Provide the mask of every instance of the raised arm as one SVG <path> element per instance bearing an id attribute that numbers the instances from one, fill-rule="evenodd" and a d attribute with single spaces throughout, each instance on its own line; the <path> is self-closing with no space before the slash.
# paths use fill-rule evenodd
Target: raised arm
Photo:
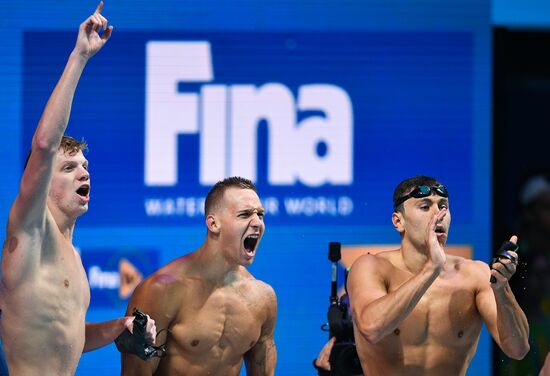
<path id="1" fill-rule="evenodd" d="M 126 315 L 131 315 L 134 308 L 137 308 L 148 315 L 155 320 L 157 331 L 164 329 L 168 329 L 176 313 L 179 301 L 177 297 L 178 293 L 170 289 L 169 283 L 163 282 L 171 278 L 166 278 L 162 275 L 155 274 L 145 280 L 136 288 L 128 305 L 127 311 Z M 132 376 L 146 376 L 153 375 L 159 366 L 160 359 L 157 357 L 144 361 L 134 354 L 121 353 L 121 375 Z M 157 345 L 166 342 L 166 331 L 158 337 Z"/>
<path id="2" fill-rule="evenodd" d="M 277 354 L 274 339 L 274 333 L 277 311 L 277 301 L 275 293 L 271 287 L 266 285 L 266 310 L 267 316 L 262 328 L 259 340 L 244 356 L 245 363 L 248 376 L 270 376 L 274 375 L 277 358 Z"/>
<path id="3" fill-rule="evenodd" d="M 100 50 L 110 37 L 112 30 L 112 26 L 107 26 L 107 21 L 101 14 L 104 2 L 100 2 L 95 12 L 80 25 L 76 44 L 68 59 L 64 70 L 49 99 L 33 136 L 30 156 L 21 180 L 20 189 L 10 216 L 10 223 L 15 226 L 24 230 L 43 226 L 45 215 L 46 202 L 55 159 L 61 139 L 67 127 L 74 95 L 76 88 L 85 65 L 92 56 Z M 103 35 L 99 35 L 100 29 L 104 30 Z"/>
<path id="4" fill-rule="evenodd" d="M 526 316 L 517 302 L 508 282 L 516 270 L 516 264 L 508 260 L 499 260 L 491 271 L 485 263 L 477 262 L 476 266 L 478 271 L 477 275 L 479 279 L 479 290 L 476 296 L 476 302 L 478 309 L 492 336 L 504 353 L 509 357 L 515 359 L 521 359 L 526 355 L 530 348 L 528 343 L 529 327 Z M 490 276 L 494 276 L 496 280 L 495 284 L 489 282 Z M 513 236 L 510 241 L 517 244 L 517 237 Z M 511 255 L 517 258 L 517 253 L 509 251 Z"/>

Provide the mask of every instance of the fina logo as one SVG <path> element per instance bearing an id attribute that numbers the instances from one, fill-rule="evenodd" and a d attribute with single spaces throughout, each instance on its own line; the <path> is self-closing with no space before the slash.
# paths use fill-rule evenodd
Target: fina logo
<path id="1" fill-rule="evenodd" d="M 203 84 L 197 92 L 178 92 L 178 84 L 182 82 L 195 83 L 206 83 L 214 80 L 210 43 L 206 41 L 181 42 L 151 41 L 146 44 L 146 102 L 145 185 L 150 186 L 175 186 L 178 181 L 178 150 L 177 139 L 180 134 L 199 134 L 199 184 L 211 185 L 227 176 L 240 175 L 255 181 L 257 177 L 257 126 L 264 119 L 268 124 L 268 168 L 267 175 L 269 184 L 282 186 L 300 183 L 310 187 L 316 187 L 324 184 L 349 185 L 353 182 L 353 115 L 351 99 L 345 90 L 334 85 L 317 83 L 300 85 L 296 99 L 289 87 L 277 82 L 269 82 L 259 86 L 248 84 L 225 85 L 221 84 Z M 315 112 L 298 122 L 298 113 Z"/>
<path id="2" fill-rule="evenodd" d="M 119 299 L 128 299 L 131 295 L 136 287 L 143 279 L 143 274 L 128 260 L 123 258 L 118 261 L 118 271 L 112 270 L 103 270 L 100 265 L 94 264 L 89 267 L 87 272 L 90 288 L 93 290 L 98 290 L 117 291 Z"/>

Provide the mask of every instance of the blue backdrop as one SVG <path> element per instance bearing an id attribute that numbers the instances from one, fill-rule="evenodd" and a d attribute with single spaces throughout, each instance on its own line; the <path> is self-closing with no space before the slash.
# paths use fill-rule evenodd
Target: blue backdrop
<path id="1" fill-rule="evenodd" d="M 475 259 L 489 260 L 490 202 L 490 25 L 488 1 L 398 1 L 389 5 L 383 1 L 274 2 L 276 1 L 237 1 L 141 2 L 117 1 L 105 3 L 104 13 L 115 27 L 110 43 L 88 64 L 76 93 L 68 134 L 88 140 L 92 189 L 90 211 L 78 221 L 75 242 L 81 251 L 93 292 L 88 321 L 116 318 L 124 313 L 125 300 L 119 296 L 119 261 L 126 258 L 143 277 L 171 260 L 197 248 L 206 236 L 200 207 L 212 181 L 234 173 L 254 178 L 267 211 L 267 230 L 251 272 L 273 286 L 278 295 L 279 309 L 276 336 L 278 355 L 277 375 L 313 375 L 311 363 L 327 337 L 318 327 L 327 320 L 330 268 L 327 258 L 328 241 L 339 241 L 346 245 L 398 243 L 399 238 L 391 226 L 391 195 L 397 182 L 416 173 L 436 176 L 450 188 L 453 223 L 449 243 L 472 246 Z M 0 23 L 2 58 L 0 62 L 0 119 L 5 140 L 0 152 L 0 224 L 5 226 L 8 210 L 17 190 L 22 165 L 36 124 L 74 43 L 78 25 L 97 5 L 89 0 L 68 4 L 8 1 Z M 77 375 L 119 374 L 119 355 L 113 345 L 83 356 Z M 484 331 L 469 374 L 490 374 L 490 340 Z"/>

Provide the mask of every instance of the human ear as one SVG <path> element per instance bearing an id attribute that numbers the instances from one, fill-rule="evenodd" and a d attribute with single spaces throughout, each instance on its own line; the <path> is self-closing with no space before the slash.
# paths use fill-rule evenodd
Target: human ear
<path id="1" fill-rule="evenodd" d="M 206 224 L 209 231 L 213 233 L 218 234 L 220 230 L 219 224 L 216 218 L 213 214 L 209 214 L 206 218 Z"/>
<path id="2" fill-rule="evenodd" d="M 401 212 L 397 212 L 397 211 L 392 213 L 392 223 L 395 229 L 400 233 L 402 233 L 404 230 L 404 220 L 403 215 Z"/>

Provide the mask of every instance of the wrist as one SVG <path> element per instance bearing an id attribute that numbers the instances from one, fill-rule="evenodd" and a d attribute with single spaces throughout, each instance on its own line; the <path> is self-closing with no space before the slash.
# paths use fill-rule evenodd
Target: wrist
<path id="1" fill-rule="evenodd" d="M 506 296 L 509 291 L 512 291 L 507 280 L 506 282 L 502 283 L 492 283 L 491 286 L 496 297 L 502 297 Z"/>
<path id="2" fill-rule="evenodd" d="M 129 316 L 125 316 L 127 317 L 124 317 L 117 319 L 117 325 L 119 328 L 121 334 L 126 328 L 129 332 L 132 325 L 133 317 Z"/>
<path id="3" fill-rule="evenodd" d="M 317 371 L 319 376 L 330 376 L 331 372 L 331 371 L 321 367 L 317 365 L 317 359 L 314 359 L 313 362 L 313 366 Z"/>
<path id="4" fill-rule="evenodd" d="M 70 58 L 70 60 L 72 60 L 80 64 L 85 65 L 86 65 L 88 61 L 90 58 L 91 57 L 84 53 L 83 53 L 80 51 L 75 47 L 71 53 Z"/>
<path id="5" fill-rule="evenodd" d="M 439 276 L 439 275 L 443 269 L 443 265 L 442 264 L 434 263 L 433 261 L 429 260 L 424 266 L 422 270 L 425 274 L 431 275 L 435 277 Z"/>

